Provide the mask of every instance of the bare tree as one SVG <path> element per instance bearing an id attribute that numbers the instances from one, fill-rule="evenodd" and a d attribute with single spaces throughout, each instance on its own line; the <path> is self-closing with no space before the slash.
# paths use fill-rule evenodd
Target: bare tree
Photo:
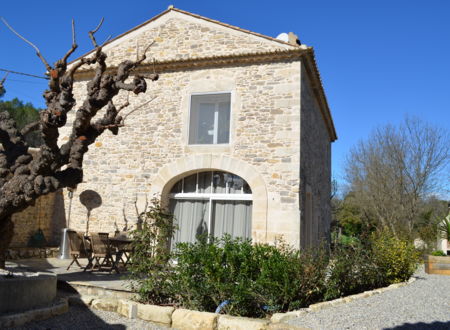
<path id="1" fill-rule="evenodd" d="M 103 46 L 97 43 L 95 36 L 103 21 L 93 30 L 88 33 L 94 47 L 92 55 L 83 57 L 68 66 L 68 60 L 77 48 L 74 25 L 72 20 L 72 46 L 65 55 L 52 66 L 46 60 L 37 47 L 18 33 L 2 19 L 6 26 L 19 37 L 35 49 L 37 55 L 45 66 L 49 79 L 48 89 L 44 93 L 47 108 L 40 112 L 40 118 L 37 122 L 29 124 L 20 131 L 7 112 L 0 113 L 0 139 L 3 149 L 0 153 L 0 267 L 4 267 L 5 260 L 4 256 L 13 236 L 13 228 L 12 215 L 25 209 L 41 196 L 65 187 L 74 188 L 83 180 L 83 158 L 89 147 L 105 130 L 110 130 L 115 136 L 124 124 L 124 117 L 120 116 L 120 111 L 128 106 L 128 102 L 118 107 L 113 103 L 113 99 L 122 89 L 137 94 L 146 92 L 147 86 L 145 77 L 132 73 L 146 58 L 147 47 L 140 57 L 133 61 L 128 60 L 107 71 L 106 54 L 102 51 Z M 75 108 L 76 104 L 73 94 L 74 75 L 82 66 L 94 66 L 94 75 L 87 85 L 87 96 L 81 105 L 77 108 L 69 140 L 62 145 L 58 146 L 59 129 L 66 124 L 68 112 Z M 28 133 L 37 129 L 41 131 L 43 143 L 35 157 L 30 154 L 24 136 Z M 98 111 L 106 107 L 106 111 L 101 118 L 95 119 Z M 155 73 L 146 78 L 153 81 L 159 79 Z"/>
<path id="2" fill-rule="evenodd" d="M 362 210 L 374 215 L 381 226 L 390 228 L 396 236 L 402 233 L 411 234 L 422 203 L 429 195 L 441 192 L 448 187 L 448 173 L 450 158 L 450 138 L 448 130 L 435 127 L 418 119 L 407 118 L 398 128 L 390 125 L 376 129 L 366 141 L 360 143 L 351 151 L 346 163 L 346 178 L 352 191 Z"/>

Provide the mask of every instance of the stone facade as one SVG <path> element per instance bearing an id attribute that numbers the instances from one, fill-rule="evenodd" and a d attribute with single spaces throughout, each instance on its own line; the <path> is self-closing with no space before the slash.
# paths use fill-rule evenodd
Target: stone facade
<path id="1" fill-rule="evenodd" d="M 42 255 L 42 251 L 34 249 L 30 245 L 30 238 L 41 228 L 46 240 L 46 246 L 58 246 L 61 236 L 61 230 L 66 227 L 66 217 L 62 190 L 57 192 L 39 197 L 35 202 L 34 206 L 30 206 L 21 212 L 14 214 L 12 218 L 14 225 L 14 235 L 10 247 L 18 251 L 10 254 L 19 257 L 32 257 L 36 255 Z M 30 148 L 29 152 L 34 156 L 37 149 Z M 19 249 L 29 246 L 31 249 Z"/>
<path id="2" fill-rule="evenodd" d="M 311 82 L 302 65 L 301 84 L 301 114 L 300 183 L 300 190 L 304 192 L 300 195 L 301 215 L 301 234 L 302 247 L 313 246 L 319 244 L 322 240 L 328 241 L 330 232 L 329 232 L 331 221 L 331 206 L 330 202 L 331 194 L 331 145 L 326 127 L 320 112 L 320 107 L 313 91 Z M 308 219 L 307 202 L 307 197 L 310 193 L 312 207 L 310 216 Z"/>
<path id="3" fill-rule="evenodd" d="M 14 236 L 10 247 L 25 247 L 29 245 L 30 239 L 39 229 L 41 229 L 47 241 L 47 246 L 55 246 L 59 244 L 60 234 L 61 230 L 65 227 L 65 216 L 62 196 L 62 192 L 58 190 L 58 192 L 42 196 L 36 200 L 35 205 L 29 207 L 23 211 L 13 215 L 14 229 Z"/>
<path id="4" fill-rule="evenodd" d="M 108 57 L 106 64 L 115 66 L 131 58 L 135 59 L 154 40 L 149 52 L 153 58 L 159 62 L 164 62 L 197 58 L 228 56 L 232 55 L 292 49 L 291 45 L 274 41 L 264 36 L 255 36 L 255 34 L 244 33 L 240 30 L 225 24 L 176 9 L 170 10 L 115 38 L 105 46 L 104 50 Z"/>
<path id="5" fill-rule="evenodd" d="M 324 109 L 306 76 L 305 65 L 300 46 L 277 41 L 228 26 L 178 10 L 171 9 L 128 33 L 118 37 L 105 47 L 111 65 L 136 55 L 137 49 L 155 39 L 151 52 L 159 64 L 176 60 L 186 60 L 193 65 L 187 69 L 172 68 L 161 71 L 158 82 L 148 82 L 149 88 L 146 94 L 130 99 L 129 110 L 156 96 L 154 101 L 129 116 L 117 137 L 107 132 L 100 137 L 85 156 L 84 169 L 84 181 L 75 191 L 71 216 L 71 227 L 77 230 L 86 229 L 87 211 L 79 201 L 79 194 L 87 189 L 96 191 L 102 197 L 102 205 L 91 211 L 89 226 L 91 231 L 111 232 L 136 221 L 136 205 L 141 211 L 146 197 L 156 196 L 165 200 L 173 184 L 181 178 L 195 171 L 212 169 L 230 172 L 240 176 L 248 182 L 252 190 L 253 203 L 252 216 L 252 239 L 261 242 L 271 242 L 281 236 L 296 247 L 302 246 L 301 240 L 309 240 L 300 234 L 312 225 L 301 225 L 302 219 L 303 191 L 308 183 L 314 193 L 314 233 L 314 242 L 326 235 L 330 220 L 329 204 L 330 176 L 330 146 L 334 134 L 323 115 Z M 190 96 L 194 93 L 208 93 L 213 92 L 231 92 L 230 143 L 225 145 L 188 145 L 189 108 Z M 215 58 L 220 54 L 221 60 L 241 54 L 256 54 L 261 52 L 274 53 L 272 58 L 253 63 L 250 55 L 245 63 L 206 65 L 195 62 L 197 58 Z M 78 105 L 84 100 L 89 72 L 83 72 L 74 90 Z M 62 142 L 68 139 L 74 113 L 60 136 Z M 297 51 L 296 56 L 278 58 L 279 51 Z M 119 94 L 115 100 L 118 105 L 125 102 L 126 94 Z"/>

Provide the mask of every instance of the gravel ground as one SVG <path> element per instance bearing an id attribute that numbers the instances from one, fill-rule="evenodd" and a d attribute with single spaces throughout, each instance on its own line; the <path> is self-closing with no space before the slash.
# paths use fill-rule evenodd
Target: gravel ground
<path id="1" fill-rule="evenodd" d="M 168 329 L 168 328 L 137 319 L 131 319 L 125 318 L 113 312 L 109 312 L 94 310 L 80 306 L 70 306 L 69 312 L 59 316 L 45 320 L 32 322 L 28 323 L 21 327 L 13 328 L 17 330 L 64 330 L 99 329 L 114 329 L 118 330 L 127 329 L 137 329 L 142 330 L 151 329 L 153 330 Z"/>
<path id="2" fill-rule="evenodd" d="M 413 329 L 450 329 L 450 277 L 443 275 L 429 275 L 423 272 L 423 266 L 415 275 L 416 281 L 406 286 L 366 298 L 361 299 L 339 306 L 327 308 L 323 310 L 309 313 L 288 322 L 297 326 L 313 329 Z M 71 306 L 68 313 L 44 321 L 31 322 L 22 327 L 15 328 L 16 330 L 35 329 L 69 330 L 88 329 L 168 329 L 168 328 L 137 319 L 128 319 L 120 316 L 116 313 L 94 310 L 78 306 Z"/>
<path id="3" fill-rule="evenodd" d="M 427 275 L 422 268 L 415 273 L 416 281 L 406 286 L 366 298 L 361 299 L 342 305 L 310 313 L 288 322 L 295 325 L 313 329 L 433 329 L 450 329 L 450 276 L 440 275 Z"/>

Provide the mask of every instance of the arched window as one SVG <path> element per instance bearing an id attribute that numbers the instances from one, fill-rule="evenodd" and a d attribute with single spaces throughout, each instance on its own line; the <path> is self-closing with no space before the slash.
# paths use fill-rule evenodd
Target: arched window
<path id="1" fill-rule="evenodd" d="M 199 235 L 205 234 L 220 237 L 227 233 L 234 237 L 251 238 L 251 230 L 252 194 L 248 183 L 240 177 L 230 173 L 219 171 L 204 171 L 187 176 L 176 183 L 172 188 L 170 194 L 170 208 L 175 217 L 178 228 L 172 241 L 172 246 L 179 242 L 195 242 Z"/>

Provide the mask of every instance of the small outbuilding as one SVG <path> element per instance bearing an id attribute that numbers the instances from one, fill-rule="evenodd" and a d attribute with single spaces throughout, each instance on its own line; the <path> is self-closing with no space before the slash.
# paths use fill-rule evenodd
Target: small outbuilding
<path id="1" fill-rule="evenodd" d="M 201 232 L 220 237 L 224 233 L 252 239 L 256 242 L 273 242 L 280 237 L 297 248 L 309 247 L 329 238 L 331 215 L 330 205 L 331 181 L 331 144 L 337 137 L 315 60 L 313 48 L 302 44 L 293 33 L 283 34 L 279 39 L 266 36 L 171 7 L 159 15 L 111 40 L 103 48 L 108 57 L 107 62 L 112 69 L 124 60 L 138 56 L 152 42 L 146 61 L 136 72 L 142 75 L 157 73 L 161 76 L 157 82 L 149 82 L 147 93 L 130 99 L 129 111 L 149 101 L 153 100 L 128 116 L 118 135 L 113 137 L 109 132 L 102 135 L 85 156 L 84 181 L 71 196 L 64 191 L 65 214 L 70 214 L 70 228 L 82 231 L 86 229 L 87 210 L 78 197 L 87 190 L 97 193 L 102 203 L 89 211 L 89 231 L 111 232 L 136 223 L 136 210 L 142 211 L 146 198 L 156 196 L 169 206 L 177 219 L 178 228 L 173 242 L 194 241 Z M 74 91 L 77 100 L 81 101 L 85 95 L 87 81 L 94 73 L 91 69 L 77 72 Z M 60 136 L 61 143 L 68 138 L 74 113 Z M 126 102 L 127 94 L 122 92 L 115 100 L 116 105 Z"/>

